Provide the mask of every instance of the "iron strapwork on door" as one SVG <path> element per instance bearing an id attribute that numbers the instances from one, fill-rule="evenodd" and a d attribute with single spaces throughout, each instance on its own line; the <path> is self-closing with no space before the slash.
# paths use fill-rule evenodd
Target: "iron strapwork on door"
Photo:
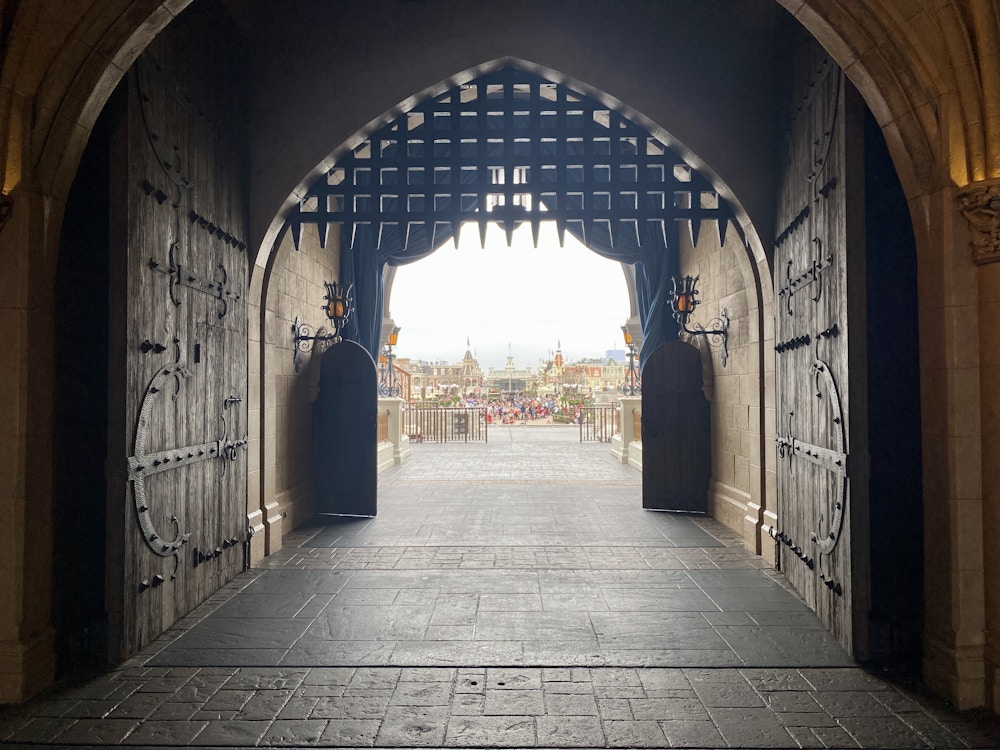
<path id="1" fill-rule="evenodd" d="M 729 321 L 727 312 L 724 308 L 719 316 L 710 321 L 711 328 L 705 328 L 700 324 L 694 324 L 694 328 L 688 328 L 688 321 L 695 308 L 701 302 L 696 298 L 699 293 L 696 289 L 696 285 L 699 278 L 688 275 L 679 280 L 676 276 L 672 277 L 671 307 L 675 318 L 679 325 L 679 331 L 692 336 L 705 336 L 710 346 L 721 347 L 720 359 L 725 368 L 728 357 L 727 345 Z"/>
<path id="2" fill-rule="evenodd" d="M 293 358 L 296 372 L 298 372 L 301 364 L 301 353 L 310 351 L 316 342 L 320 342 L 324 347 L 342 342 L 341 334 L 353 310 L 353 283 L 346 290 L 337 282 L 324 282 L 327 292 L 325 299 L 327 303 L 321 306 L 333 327 L 333 333 L 324 333 L 322 327 L 319 332 L 302 322 L 297 315 L 292 327 L 295 343 Z"/>

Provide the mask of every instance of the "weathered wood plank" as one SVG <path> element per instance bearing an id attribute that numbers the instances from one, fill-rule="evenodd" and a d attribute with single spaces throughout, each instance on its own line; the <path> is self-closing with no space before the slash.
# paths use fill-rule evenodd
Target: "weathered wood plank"
<path id="1" fill-rule="evenodd" d="M 863 379 L 866 360 L 863 211 L 855 210 L 861 166 L 856 153 L 861 143 L 856 128 L 860 104 L 842 73 L 817 45 L 799 50 L 794 88 L 797 97 L 788 135 L 788 158 L 782 178 L 774 259 L 776 300 L 776 417 L 780 457 L 777 478 L 780 535 L 780 565 L 796 588 L 847 649 L 859 659 L 867 653 L 868 565 L 866 470 L 859 457 L 866 455 L 866 390 Z"/>
<path id="2" fill-rule="evenodd" d="M 109 437 L 113 467 L 109 511 L 109 599 L 120 600 L 124 619 L 114 624 L 110 647 L 113 658 L 135 652 L 233 577 L 243 567 L 242 545 L 246 516 L 246 452 L 234 444 L 245 438 L 246 340 L 247 257 L 222 235 L 246 237 L 246 195 L 238 94 L 216 88 L 217 75 L 237 78 L 235 61 L 208 38 L 206 25 L 193 16 L 180 20 L 152 45 L 128 76 L 127 121 L 115 168 L 127 186 L 127 201 L 115 202 L 113 266 L 125 281 L 112 303 L 112 318 L 125 342 L 111 356 L 111 382 L 121 379 L 119 402 L 111 409 Z M 222 441 L 223 451 L 232 447 L 235 459 L 215 458 L 179 464 L 142 479 L 143 510 L 137 510 L 137 482 L 129 483 L 123 471 L 139 439 L 147 454 Z M 170 379 L 147 407 L 146 419 L 138 420 L 151 383 L 163 366 L 176 361 L 189 375 Z M 223 280 L 220 263 L 226 267 L 226 287 L 233 293 L 224 300 L 205 285 L 175 283 L 182 274 L 213 283 Z M 227 230 L 216 232 L 189 217 L 193 214 L 229 224 Z M 161 352 L 142 352 L 138 344 L 147 339 L 167 347 Z M 176 555 L 166 543 L 179 533 L 186 536 Z M 152 259 L 174 275 L 152 269 Z M 172 453 L 160 453 L 154 459 L 169 462 Z M 156 533 L 144 531 L 141 516 Z"/>

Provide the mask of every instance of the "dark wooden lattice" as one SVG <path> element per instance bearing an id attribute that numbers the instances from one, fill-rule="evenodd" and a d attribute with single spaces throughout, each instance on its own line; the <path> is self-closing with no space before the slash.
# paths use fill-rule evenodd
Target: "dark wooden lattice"
<path id="1" fill-rule="evenodd" d="M 567 228 L 587 244 L 641 246 L 651 230 L 661 233 L 663 245 L 670 246 L 671 222 L 686 222 L 696 242 L 701 220 L 716 220 L 723 239 L 732 211 L 703 177 L 651 134 L 616 111 L 570 89 L 519 70 L 505 68 L 428 100 L 379 129 L 315 183 L 288 219 L 297 247 L 303 224 L 316 224 L 321 244 L 325 244 L 331 224 L 345 226 L 344 238 L 352 249 L 363 225 L 375 232 L 377 248 L 390 236 L 407 248 L 419 231 L 422 243 L 435 247 L 451 236 L 457 245 L 462 223 L 477 222 L 484 242 L 488 223 L 500 223 L 509 240 L 516 225 L 529 220 L 537 244 L 540 221 L 555 221 L 561 243 Z"/>

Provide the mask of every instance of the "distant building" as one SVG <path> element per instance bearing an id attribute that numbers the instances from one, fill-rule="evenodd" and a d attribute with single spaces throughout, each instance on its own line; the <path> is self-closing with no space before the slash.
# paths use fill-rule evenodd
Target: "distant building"
<path id="1" fill-rule="evenodd" d="M 467 348 L 462 360 L 454 364 L 450 364 L 444 361 L 428 362 L 423 360 L 397 359 L 395 365 L 410 378 L 410 400 L 421 400 L 438 398 L 444 396 L 473 394 L 482 392 L 485 384 L 485 378 L 478 361 L 472 352 L 469 340 L 467 338 Z"/>
<path id="2" fill-rule="evenodd" d="M 518 368 L 512 354 L 508 353 L 503 370 L 490 368 L 484 373 L 467 340 L 467 349 L 461 361 L 453 364 L 442 360 L 430 361 L 399 358 L 395 360 L 402 381 L 409 383 L 409 398 L 416 401 L 452 396 L 521 393 L 557 394 L 564 393 L 591 394 L 605 392 L 615 392 L 624 380 L 627 367 L 627 358 L 624 351 L 608 350 L 603 358 L 586 359 L 576 363 L 567 363 L 561 349 L 561 343 L 540 366 Z"/>
<path id="3" fill-rule="evenodd" d="M 489 368 L 486 379 L 491 393 L 497 394 L 512 393 L 517 394 L 537 390 L 539 382 L 539 376 L 537 371 L 533 371 L 529 368 L 517 369 L 513 355 L 509 351 L 503 372 L 497 371 L 493 368 Z"/>

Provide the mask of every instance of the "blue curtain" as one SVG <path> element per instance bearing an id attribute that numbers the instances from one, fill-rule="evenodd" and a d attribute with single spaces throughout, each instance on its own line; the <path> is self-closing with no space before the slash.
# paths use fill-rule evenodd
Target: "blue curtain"
<path id="1" fill-rule="evenodd" d="M 417 261 L 429 255 L 451 237 L 452 233 L 439 226 L 433 246 L 428 231 L 422 227 L 409 228 L 409 242 L 405 241 L 407 228 L 394 225 L 384 225 L 381 229 L 367 225 L 358 225 L 355 231 L 354 248 L 350 249 L 351 239 L 342 228 L 341 283 L 348 285 L 354 283 L 354 313 L 345 328 L 344 337 L 360 344 L 377 360 L 381 344 L 381 329 L 383 317 L 383 275 L 386 265 L 399 266 Z M 380 243 L 378 235 L 380 230 L 382 234 Z"/>
<path id="2" fill-rule="evenodd" d="M 668 246 L 676 247 L 664 234 L 664 228 L 676 238 L 676 224 L 664 227 L 662 222 L 648 222 L 647 226 L 629 228 L 622 223 L 612 239 L 606 227 L 587 232 L 583 229 L 570 225 L 567 230 L 590 249 L 605 258 L 632 265 L 635 271 L 637 304 L 643 335 L 640 362 L 641 369 L 651 353 L 664 342 L 677 339 L 677 326 L 670 307 L 671 276 L 677 273 L 676 253 L 668 251 Z M 432 245 L 429 231 L 423 227 L 411 227 L 407 243 L 404 228 L 393 225 L 382 226 L 381 244 L 377 235 L 379 228 L 360 224 L 356 230 L 353 249 L 344 249 L 341 254 L 341 283 L 354 284 L 355 311 L 346 328 L 345 337 L 360 343 L 376 360 L 379 354 L 383 307 L 383 276 L 386 265 L 401 266 L 427 257 L 453 236 L 447 225 L 439 225 Z M 342 248 L 350 248 L 350 237 L 342 236 Z"/>
<path id="3" fill-rule="evenodd" d="M 678 328 L 670 306 L 672 284 L 671 277 L 679 272 L 678 251 L 678 223 L 671 220 L 647 221 L 644 227 L 635 223 L 619 222 L 612 226 L 605 222 L 596 222 L 590 227 L 578 223 L 567 223 L 567 231 L 592 251 L 603 257 L 634 266 L 636 281 L 636 299 L 643 335 L 639 364 L 641 370 L 649 356 L 664 342 L 678 339 Z M 568 156 L 583 152 L 583 142 L 574 141 L 565 143 Z M 584 180 L 583 169 L 567 168 L 566 179 L 580 182 Z M 630 196 L 612 193 L 609 199 L 625 201 L 635 199 Z M 557 207 L 546 205 L 555 216 L 559 215 Z M 646 199 L 652 201 L 653 197 L 646 195 Z M 640 190 L 638 196 L 645 196 Z M 658 208 L 651 204 L 649 208 Z"/>

